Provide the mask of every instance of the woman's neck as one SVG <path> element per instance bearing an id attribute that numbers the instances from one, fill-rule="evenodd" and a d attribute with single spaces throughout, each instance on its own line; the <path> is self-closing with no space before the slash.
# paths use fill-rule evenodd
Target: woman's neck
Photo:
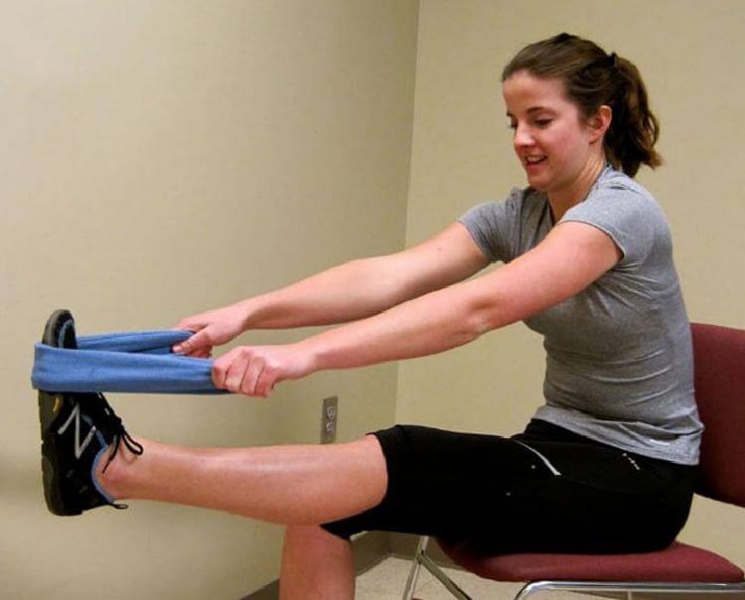
<path id="1" fill-rule="evenodd" d="M 598 159 L 588 163 L 586 167 L 579 175 L 571 186 L 563 190 L 549 193 L 548 200 L 550 205 L 554 223 L 558 222 L 569 209 L 585 200 L 589 194 L 593 186 L 604 169 L 606 162 L 604 156 Z"/>

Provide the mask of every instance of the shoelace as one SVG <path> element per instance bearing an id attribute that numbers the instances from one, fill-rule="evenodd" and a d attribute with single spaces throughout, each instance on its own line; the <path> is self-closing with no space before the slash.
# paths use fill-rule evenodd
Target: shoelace
<path id="1" fill-rule="evenodd" d="M 111 442 L 114 448 L 106 463 L 101 473 L 105 473 L 111 463 L 118 453 L 122 442 L 131 453 L 139 456 L 144 453 L 144 449 L 142 445 L 133 438 L 126 430 L 121 419 L 112 408 L 103 394 L 99 393 L 97 395 L 98 400 L 97 409 L 100 410 L 108 425 L 115 434 Z M 109 505 L 117 509 L 124 509 L 129 508 L 127 504 L 113 502 Z"/>
<path id="2" fill-rule="evenodd" d="M 109 425 L 114 433 L 114 438 L 112 442 L 114 449 L 112 453 L 108 458 L 102 472 L 106 471 L 108 467 L 119 452 L 120 443 L 123 442 L 126 448 L 132 453 L 139 456 L 143 454 L 144 450 L 143 446 L 133 438 L 130 435 L 126 430 L 121 419 L 112 408 L 103 394 L 99 393 L 97 395 L 100 403 L 99 407 L 103 410 Z"/>

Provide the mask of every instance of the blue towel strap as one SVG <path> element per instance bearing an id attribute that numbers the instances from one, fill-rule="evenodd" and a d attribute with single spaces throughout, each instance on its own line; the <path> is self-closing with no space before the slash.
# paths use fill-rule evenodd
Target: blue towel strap
<path id="1" fill-rule="evenodd" d="M 34 388 L 54 392 L 105 392 L 216 394 L 225 392 L 214 387 L 211 376 L 212 360 L 193 358 L 172 353 L 171 346 L 189 338 L 193 333 L 183 330 L 165 330 L 80 336 L 77 340 L 78 349 L 57 348 L 39 343 L 35 344 L 35 357 L 31 380 Z"/>

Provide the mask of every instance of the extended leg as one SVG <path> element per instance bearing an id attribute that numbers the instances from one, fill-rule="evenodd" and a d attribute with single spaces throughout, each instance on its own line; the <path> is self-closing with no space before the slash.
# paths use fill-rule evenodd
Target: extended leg
<path id="1" fill-rule="evenodd" d="M 104 472 L 105 459 L 99 462 L 97 477 L 99 484 L 112 497 L 118 499 L 148 499 L 216 509 L 276 523 L 314 525 L 350 516 L 377 505 L 383 498 L 387 485 L 386 463 L 378 441 L 374 436 L 369 436 L 361 440 L 345 444 L 329 445 L 306 445 L 235 449 L 193 449 L 140 440 L 145 452 L 135 456 L 123 444 Z"/>

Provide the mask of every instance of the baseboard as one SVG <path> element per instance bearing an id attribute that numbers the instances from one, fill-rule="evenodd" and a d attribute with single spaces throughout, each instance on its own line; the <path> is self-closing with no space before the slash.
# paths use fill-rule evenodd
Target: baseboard
<path id="1" fill-rule="evenodd" d="M 354 538 L 353 542 L 355 562 L 355 573 L 360 574 L 370 569 L 391 555 L 391 540 L 392 534 L 385 532 L 366 532 Z"/>
<path id="2" fill-rule="evenodd" d="M 412 558 L 416 551 L 420 537 L 416 535 L 394 533 L 390 535 L 390 543 L 391 555 L 401 558 Z M 431 540 L 427 547 L 427 555 L 437 564 L 442 567 L 461 569 L 459 566 L 454 564 L 444 553 L 435 541 Z"/>

